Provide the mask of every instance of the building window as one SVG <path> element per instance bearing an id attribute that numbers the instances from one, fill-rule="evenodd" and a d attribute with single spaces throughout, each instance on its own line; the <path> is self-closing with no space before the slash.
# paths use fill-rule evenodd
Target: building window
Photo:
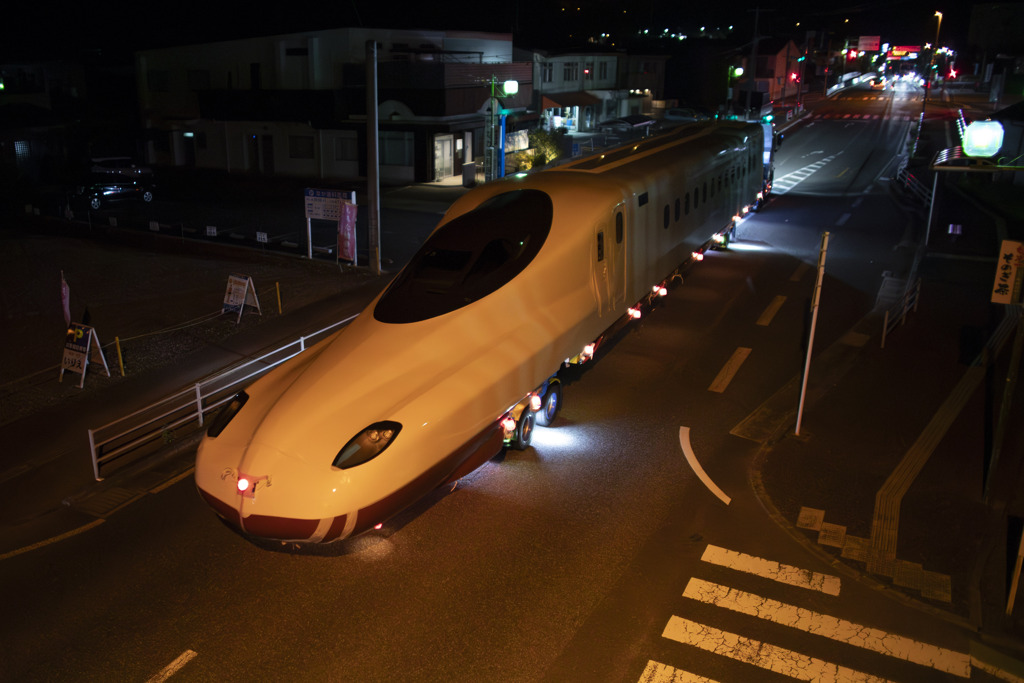
<path id="1" fill-rule="evenodd" d="M 413 132 L 395 131 L 393 132 L 381 132 L 379 136 L 380 160 L 382 165 L 395 166 L 412 166 L 414 157 L 414 147 Z"/>
<path id="2" fill-rule="evenodd" d="M 598 77 L 603 80 L 606 80 L 608 77 L 608 62 L 601 62 L 598 66 Z"/>
<path id="3" fill-rule="evenodd" d="M 334 140 L 334 161 L 358 161 L 358 147 L 356 138 L 354 136 L 350 137 L 339 137 Z"/>
<path id="4" fill-rule="evenodd" d="M 553 79 L 553 64 L 549 63 L 545 63 L 540 65 L 541 77 L 541 82 L 547 84 L 552 83 Z"/>
<path id="5" fill-rule="evenodd" d="M 594 67 L 593 63 L 587 63 L 584 68 L 584 73 L 585 79 L 589 80 L 593 80 L 594 76 Z"/>
<path id="6" fill-rule="evenodd" d="M 291 135 L 288 136 L 289 152 L 289 158 L 294 159 L 314 159 L 314 136 Z"/>
<path id="7" fill-rule="evenodd" d="M 563 80 L 567 82 L 579 81 L 579 63 L 573 62 L 566 62 L 564 65 Z"/>

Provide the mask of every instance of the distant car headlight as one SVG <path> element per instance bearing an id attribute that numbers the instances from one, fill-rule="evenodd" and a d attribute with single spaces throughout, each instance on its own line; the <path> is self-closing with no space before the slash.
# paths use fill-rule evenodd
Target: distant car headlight
<path id="1" fill-rule="evenodd" d="M 248 400 L 248 396 L 243 390 L 233 397 L 216 415 L 211 422 L 206 434 L 212 438 L 216 438 L 226 427 Z"/>
<path id="2" fill-rule="evenodd" d="M 390 445 L 401 430 L 401 424 L 391 421 L 381 421 L 370 425 L 348 442 L 338 453 L 332 464 L 335 468 L 347 469 L 364 463 L 376 457 Z"/>

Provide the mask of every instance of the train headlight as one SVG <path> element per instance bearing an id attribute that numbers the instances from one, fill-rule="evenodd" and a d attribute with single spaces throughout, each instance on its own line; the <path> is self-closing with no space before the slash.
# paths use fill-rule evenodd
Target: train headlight
<path id="1" fill-rule="evenodd" d="M 235 396 L 219 411 L 211 422 L 206 434 L 212 438 L 216 438 L 226 427 L 248 400 L 248 396 L 243 390 Z"/>
<path id="2" fill-rule="evenodd" d="M 347 469 L 364 463 L 376 457 L 390 445 L 401 430 L 401 424 L 391 421 L 381 421 L 370 425 L 350 440 L 339 452 L 333 462 L 333 466 L 342 469 Z"/>

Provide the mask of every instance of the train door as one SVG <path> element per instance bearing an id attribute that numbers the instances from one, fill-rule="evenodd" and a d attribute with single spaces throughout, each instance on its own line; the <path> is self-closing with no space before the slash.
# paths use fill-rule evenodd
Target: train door
<path id="1" fill-rule="evenodd" d="M 613 209 L 612 220 L 598 224 L 596 238 L 596 285 L 600 314 L 621 314 L 625 307 L 625 298 L 627 230 L 624 204 L 620 204 Z"/>

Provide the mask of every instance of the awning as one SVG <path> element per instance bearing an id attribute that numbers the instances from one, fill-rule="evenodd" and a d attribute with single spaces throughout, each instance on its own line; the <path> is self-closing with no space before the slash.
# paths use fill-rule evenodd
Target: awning
<path id="1" fill-rule="evenodd" d="M 556 93 L 542 96 L 542 108 L 546 109 L 558 107 L 572 107 L 574 106 L 583 107 L 596 104 L 600 102 L 599 98 L 582 91 L 574 91 L 572 92 Z"/>

